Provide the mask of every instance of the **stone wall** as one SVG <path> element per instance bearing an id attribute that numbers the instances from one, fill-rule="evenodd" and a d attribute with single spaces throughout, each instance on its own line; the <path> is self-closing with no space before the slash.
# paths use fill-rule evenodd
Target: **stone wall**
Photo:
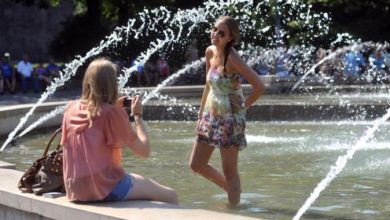
<path id="1" fill-rule="evenodd" d="M 48 49 L 51 42 L 54 38 L 63 28 L 63 22 L 70 17 L 73 16 L 73 1 L 61 1 L 60 5 L 46 9 L 41 9 L 36 5 L 27 6 L 23 4 L 17 4 L 12 0 L 0 0 L 0 55 L 3 55 L 5 51 L 11 53 L 11 59 L 15 61 L 19 60 L 22 56 L 25 53 L 29 54 L 31 61 L 35 62 L 41 59 L 45 60 L 49 57 Z"/>

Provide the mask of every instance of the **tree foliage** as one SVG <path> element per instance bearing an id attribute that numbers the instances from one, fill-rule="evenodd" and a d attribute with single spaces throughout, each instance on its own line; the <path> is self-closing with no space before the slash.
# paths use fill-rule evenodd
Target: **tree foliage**
<path id="1" fill-rule="evenodd" d="M 140 0 L 14 0 L 15 2 L 30 5 L 38 5 L 43 8 L 55 7 L 65 1 L 73 1 L 75 6 L 75 16 L 64 24 L 64 29 L 55 39 L 52 43 L 51 50 L 54 56 L 61 58 L 69 58 L 74 54 L 81 54 L 96 44 L 108 34 L 116 26 L 126 25 L 129 18 L 135 18 L 140 11 L 147 9 L 151 9 L 163 6 L 174 12 L 181 9 L 197 7 L 203 4 L 203 1 L 195 0 L 150 0 L 146 1 Z M 338 33 L 349 33 L 356 38 L 360 38 L 365 41 L 369 40 L 376 41 L 389 41 L 390 37 L 390 0 L 307 0 L 306 3 L 313 5 L 313 10 L 320 14 L 324 12 L 328 13 L 331 19 L 330 28 L 330 35 Z M 278 19 L 274 18 L 280 14 L 280 25 L 282 29 L 287 31 L 284 34 L 291 43 L 297 43 L 305 41 L 307 37 L 314 36 L 321 31 L 316 25 L 309 24 L 305 24 L 305 20 L 300 18 L 300 14 L 294 14 L 286 5 L 287 0 L 272 0 L 266 1 L 258 0 L 254 0 L 255 3 L 261 3 L 259 9 L 261 13 L 260 15 L 256 13 L 248 15 L 249 21 L 255 21 L 253 30 L 243 34 L 244 41 L 256 41 L 260 45 L 266 44 L 269 38 L 274 37 L 273 27 Z M 309 42 L 315 44 L 327 44 L 331 37 L 323 35 L 315 38 L 315 42 Z M 239 14 L 239 9 L 226 8 L 225 13 Z M 275 3 L 283 3 L 284 7 L 279 8 L 279 11 L 275 11 Z M 270 31 L 258 32 L 266 27 L 271 27 Z M 292 14 L 288 18 L 286 14 Z"/>
<path id="2" fill-rule="evenodd" d="M 364 41 L 390 41 L 390 0 L 315 0 L 309 0 L 310 3 L 314 5 L 317 10 L 322 11 L 329 11 L 333 18 L 332 31 L 335 33 L 349 33 L 356 38 L 360 38 Z"/>

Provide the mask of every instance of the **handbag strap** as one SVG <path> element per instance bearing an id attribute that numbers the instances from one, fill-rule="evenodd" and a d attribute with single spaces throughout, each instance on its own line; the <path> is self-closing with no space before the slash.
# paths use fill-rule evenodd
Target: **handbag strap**
<path id="1" fill-rule="evenodd" d="M 49 141 L 43 154 L 43 156 L 46 156 L 51 145 L 51 144 L 57 135 L 57 134 L 61 132 L 62 129 L 60 128 L 58 128 L 52 135 Z M 61 145 L 59 143 L 56 149 L 58 150 L 59 149 Z"/>

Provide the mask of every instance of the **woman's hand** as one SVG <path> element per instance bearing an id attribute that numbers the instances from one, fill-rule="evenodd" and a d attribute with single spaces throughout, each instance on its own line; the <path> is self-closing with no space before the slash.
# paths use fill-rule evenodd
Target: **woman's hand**
<path id="1" fill-rule="evenodd" d="M 138 95 L 133 97 L 132 98 L 131 109 L 132 115 L 137 115 L 142 116 L 143 114 L 143 109 L 141 101 L 141 99 Z"/>
<path id="2" fill-rule="evenodd" d="M 124 105 L 124 101 L 127 97 L 128 96 L 123 96 L 118 99 L 118 103 L 117 103 L 119 107 L 126 107 Z"/>
<path id="3" fill-rule="evenodd" d="M 246 108 L 245 103 L 242 97 L 242 96 L 234 94 L 230 94 L 229 97 L 230 102 L 233 106 L 235 109 L 240 110 L 240 111 L 245 109 Z"/>

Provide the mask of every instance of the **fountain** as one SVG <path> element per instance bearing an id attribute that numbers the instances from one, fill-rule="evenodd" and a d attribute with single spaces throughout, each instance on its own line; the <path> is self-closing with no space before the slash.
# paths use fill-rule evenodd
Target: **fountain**
<path id="1" fill-rule="evenodd" d="M 263 1 L 257 4 L 244 0 L 232 0 L 228 1 L 206 1 L 203 7 L 195 9 L 179 11 L 174 14 L 162 7 L 151 11 L 145 10 L 135 19 L 130 19 L 127 26 L 118 28 L 99 45 L 85 55 L 68 64 L 57 80 L 52 84 L 9 135 L 0 150 L 4 152 L 1 157 L 22 167 L 38 154 L 40 145 L 35 143 L 36 136 L 25 137 L 25 135 L 44 122 L 63 112 L 64 106 L 58 107 L 30 125 L 16 136 L 17 132 L 25 125 L 37 106 L 41 105 L 56 89 L 72 77 L 81 65 L 112 45 L 139 39 L 153 32 L 159 37 L 142 53 L 138 56 L 134 66 L 123 69 L 118 81 L 122 94 L 139 94 L 143 96 L 143 105 L 155 99 L 166 113 L 171 113 L 172 105 L 167 105 L 162 99 L 170 100 L 176 104 L 183 103 L 177 114 L 188 114 L 189 118 L 183 121 L 148 122 L 155 152 L 151 157 L 151 161 L 124 160 L 127 169 L 141 172 L 177 189 L 179 193 L 185 195 L 184 205 L 271 219 L 299 219 L 308 211 L 307 218 L 352 218 L 377 219 L 386 218 L 386 208 L 379 204 L 390 204 L 381 194 L 388 194 L 384 181 L 389 175 L 384 171 L 390 167 L 390 161 L 380 153 L 388 151 L 389 136 L 378 128 L 389 126 L 386 122 L 390 115 L 386 110 L 389 97 L 385 94 L 357 95 L 341 94 L 335 87 L 336 81 L 331 77 L 321 77 L 322 85 L 312 84 L 308 80 L 318 66 L 330 62 L 351 48 L 363 48 L 374 45 L 372 42 L 363 42 L 355 41 L 346 34 L 341 34 L 332 44 L 342 42 L 346 44 L 315 63 L 309 62 L 315 48 L 306 45 L 315 38 L 326 35 L 330 18 L 326 13 L 313 14 L 310 6 L 291 0 L 277 6 L 279 11 L 285 13 L 276 35 L 272 31 L 271 25 L 266 23 L 267 18 L 256 20 L 251 19 L 257 14 L 268 15 L 270 1 Z M 291 35 L 283 26 L 299 18 L 307 29 L 306 38 L 302 36 L 297 37 L 298 46 L 288 51 L 293 58 L 290 65 L 298 77 L 276 79 L 288 83 L 289 96 L 273 94 L 267 95 L 248 111 L 248 120 L 257 120 L 248 123 L 248 136 L 249 148 L 242 152 L 239 165 L 243 183 L 242 206 L 237 210 L 225 210 L 222 206 L 227 197 L 215 188 L 203 189 L 204 180 L 188 174 L 187 161 L 193 138 L 194 121 L 187 122 L 195 112 L 199 103 L 159 94 L 164 87 L 171 85 L 181 76 L 189 73 L 189 69 L 202 67 L 204 58 L 184 67 L 149 92 L 127 88 L 125 84 L 136 69 L 137 65 L 145 63 L 153 53 L 166 51 L 175 46 L 184 44 L 198 26 L 207 25 L 220 15 L 226 13 L 226 8 L 230 9 L 230 13 L 240 18 L 244 40 L 239 49 L 251 66 L 260 63 L 269 64 L 286 51 L 280 50 L 280 38 Z M 21 139 L 17 147 L 4 150 L 15 137 Z M 321 182 L 327 168 L 333 163 L 337 157 L 337 162 Z M 365 194 L 372 195 L 376 199 L 369 199 L 369 204 L 364 204 Z M 319 180 L 320 182 L 304 204 L 306 196 Z M 260 47 L 255 44 L 265 40 L 269 48 Z M 23 157 L 14 159 L 12 155 L 17 152 L 22 152 Z M 157 29 L 163 22 L 168 27 L 161 32 Z M 341 176 L 335 186 L 330 184 L 337 176 Z M 319 193 L 328 188 L 322 201 Z M 314 94 L 303 96 L 297 92 L 309 92 Z M 179 158 L 172 158 L 172 155 L 183 155 Z M 268 89 L 274 85 L 271 79 Z M 378 121 L 366 121 L 379 117 Z M 355 155 L 360 161 L 353 160 Z M 320 200 L 312 206 L 318 197 Z M 354 164 L 348 166 L 347 161 Z M 321 89 L 320 94 L 315 89 Z M 297 205 L 304 203 L 301 208 Z M 256 33 L 260 29 L 261 35 Z"/>

